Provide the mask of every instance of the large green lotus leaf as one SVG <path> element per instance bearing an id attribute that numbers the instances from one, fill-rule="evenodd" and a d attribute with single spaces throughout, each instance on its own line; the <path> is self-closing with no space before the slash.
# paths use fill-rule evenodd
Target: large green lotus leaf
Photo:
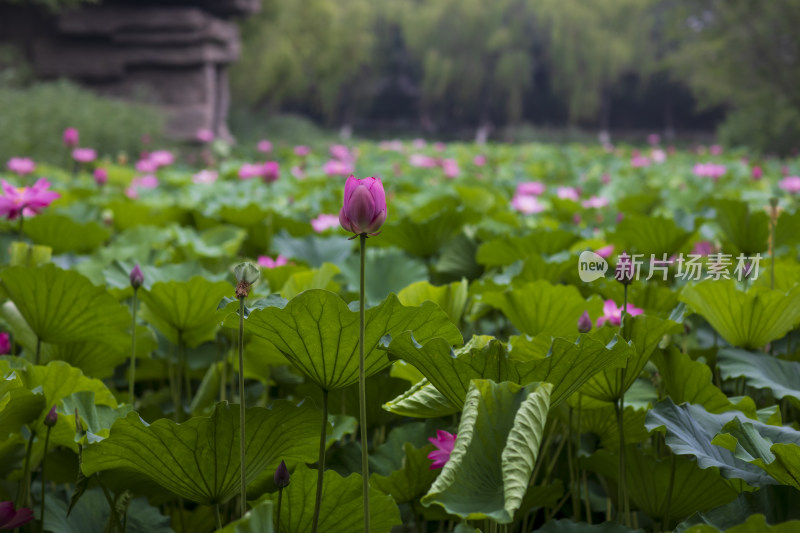
<path id="1" fill-rule="evenodd" d="M 722 379 L 736 378 L 741 376 L 745 377 L 748 386 L 758 389 L 769 389 L 775 398 L 780 399 L 788 396 L 800 401 L 800 363 L 792 361 L 786 361 L 760 353 L 731 348 L 723 348 L 718 353 L 718 364 Z"/>
<path id="2" fill-rule="evenodd" d="M 382 301 L 391 293 L 396 293 L 407 286 L 428 278 L 428 268 L 420 258 L 412 258 L 400 250 L 392 249 L 374 249 L 370 250 L 368 245 L 365 269 L 366 273 L 365 287 L 367 302 L 376 304 Z M 347 284 L 348 289 L 358 293 L 360 281 L 360 259 L 359 254 L 352 254 L 342 265 L 342 274 Z M 407 303 L 400 299 L 404 305 L 418 305 L 423 302 L 413 303 Z"/>
<path id="3" fill-rule="evenodd" d="M 460 233 L 446 244 L 442 248 L 434 268 L 436 272 L 442 275 L 449 280 L 458 280 L 464 278 L 471 280 L 478 278 L 483 273 L 483 267 L 477 263 L 475 259 L 477 246 L 475 238 L 464 233 Z"/>
<path id="4" fill-rule="evenodd" d="M 465 308 L 468 296 L 468 281 L 463 280 L 440 286 L 435 286 L 426 281 L 420 281 L 410 284 L 397 293 L 397 297 L 404 306 L 417 306 L 426 301 L 431 301 L 435 303 L 446 312 L 454 324 L 459 324 Z"/>
<path id="5" fill-rule="evenodd" d="M 383 408 L 397 415 L 415 418 L 436 418 L 457 413 L 461 410 L 461 404 L 455 405 L 449 401 L 447 397 L 437 390 L 435 386 L 424 378 L 398 397 L 384 404 Z"/>
<path id="6" fill-rule="evenodd" d="M 612 243 L 628 253 L 644 254 L 647 261 L 652 254 L 659 258 L 665 253 L 669 255 L 678 252 L 691 236 L 691 233 L 678 226 L 673 219 L 658 217 L 651 217 L 631 214 L 625 216 L 617 226 L 615 232 L 608 238 Z"/>
<path id="7" fill-rule="evenodd" d="M 431 460 L 426 457 L 434 448 L 432 444 L 418 450 L 410 443 L 405 443 L 403 447 L 404 455 L 401 468 L 386 476 L 374 473 L 370 477 L 370 485 L 385 493 L 392 496 L 397 503 L 410 503 L 425 495 L 438 475 L 438 469 L 434 470 L 430 468 Z"/>
<path id="8" fill-rule="evenodd" d="M 24 232 L 34 243 L 51 247 L 54 254 L 59 254 L 67 252 L 88 253 L 99 247 L 110 238 L 110 231 L 96 222 L 78 223 L 68 216 L 56 214 L 43 214 L 27 220 L 24 226 Z"/>
<path id="9" fill-rule="evenodd" d="M 763 469 L 781 484 L 800 489 L 800 444 L 800 432 L 794 431 L 794 435 L 783 436 L 793 430 L 785 427 L 781 437 L 792 442 L 774 443 L 768 438 L 762 435 L 751 422 L 744 422 L 737 418 L 730 421 L 722 428 L 722 432 L 715 437 L 712 443 L 723 447 L 733 453 L 738 458 Z"/>
<path id="10" fill-rule="evenodd" d="M 9 266 L 21 266 L 31 268 L 50 262 L 52 257 L 52 249 L 47 246 L 30 245 L 23 242 L 12 242 L 9 248 Z"/>
<path id="11" fill-rule="evenodd" d="M 321 237 L 312 235 L 302 238 L 290 237 L 287 233 L 283 232 L 275 236 L 273 246 L 276 251 L 290 259 L 302 261 L 315 268 L 319 267 L 326 262 L 337 265 L 343 263 L 351 254 L 353 249 L 344 236 Z"/>
<path id="12" fill-rule="evenodd" d="M 134 409 L 131 404 L 125 404 L 115 408 L 107 405 L 97 405 L 95 401 L 95 393 L 91 391 L 80 391 L 63 398 L 61 413 L 70 418 L 77 412 L 87 433 L 86 438 L 89 442 L 100 440 L 108 435 L 109 430 L 117 419 L 125 416 Z"/>
<path id="13" fill-rule="evenodd" d="M 671 484 L 673 464 L 671 459 L 660 460 L 631 445 L 625 452 L 627 489 L 633 504 L 656 521 L 663 521 L 668 506 L 670 514 L 670 526 L 696 512 L 709 510 L 728 503 L 735 499 L 738 494 L 725 479 L 712 469 L 701 469 L 694 461 L 682 456 L 675 457 L 674 478 Z M 596 451 L 591 457 L 580 460 L 581 465 L 608 478 L 619 482 L 618 455 L 604 450 Z"/>
<path id="14" fill-rule="evenodd" d="M 550 400 L 553 407 L 574 392 L 593 375 L 613 365 L 621 366 L 630 354 L 630 347 L 616 336 L 607 346 L 596 340 L 581 336 L 575 343 L 559 338 L 554 340 L 547 357 L 531 361 L 512 358 L 503 343 L 490 337 L 473 337 L 468 344 L 454 352 L 444 339 L 432 339 L 422 346 L 418 343 L 409 331 L 393 340 L 388 349 L 389 357 L 401 359 L 417 367 L 434 386 L 454 405 L 462 405 L 472 379 L 490 379 L 497 382 L 508 381 L 523 385 L 537 381 L 546 381 L 554 384 Z"/>
<path id="15" fill-rule="evenodd" d="M 88 341 L 113 344 L 126 335 L 131 319 L 129 310 L 118 302 L 103 288 L 95 286 L 86 278 L 78 273 L 59 269 L 51 263 L 37 268 L 11 267 L 0 273 L 0 285 L 40 341 L 51 343 L 63 343 Z"/>
<path id="16" fill-rule="evenodd" d="M 247 235 L 246 230 L 233 226 L 219 225 L 198 233 L 191 227 L 179 227 L 175 229 L 176 239 L 176 245 L 188 259 L 203 258 L 212 258 L 231 257 L 236 255 Z"/>
<path id="17" fill-rule="evenodd" d="M 571 245 L 578 240 L 578 236 L 573 232 L 562 230 L 545 230 L 535 232 L 523 237 L 504 237 L 491 240 L 480 245 L 477 252 L 477 262 L 488 267 L 506 266 L 532 255 L 552 255 L 569 249 Z"/>
<path id="18" fill-rule="evenodd" d="M 681 292 L 680 299 L 685 302 L 710 323 L 713 328 L 731 345 L 744 348 L 759 349 L 771 341 L 781 338 L 800 322 L 800 286 L 795 287 L 787 293 L 779 291 L 772 291 L 763 287 L 752 287 L 747 292 L 739 291 L 732 280 L 710 280 L 693 285 L 687 285 Z"/>
<path id="19" fill-rule="evenodd" d="M 601 315 L 602 302 L 595 296 L 586 301 L 574 286 L 553 285 L 546 281 L 540 280 L 500 292 L 486 292 L 480 296 L 480 301 L 500 310 L 520 332 L 533 336 L 546 333 L 554 337 L 567 336 L 577 333 L 577 321 L 586 310 L 592 317 Z"/>
<path id="20" fill-rule="evenodd" d="M 726 253 L 736 254 L 743 253 L 748 256 L 767 250 L 767 242 L 769 233 L 768 224 L 768 217 L 764 211 L 751 212 L 744 201 L 725 199 L 716 199 L 712 203 L 716 213 L 715 219 L 724 236 L 723 249 Z"/>
<path id="21" fill-rule="evenodd" d="M 800 235 L 795 228 L 800 227 L 800 210 L 796 210 L 793 213 L 787 210 L 783 210 L 779 216 L 775 232 L 776 248 L 785 245 L 795 245 L 800 243 Z"/>
<path id="22" fill-rule="evenodd" d="M 295 365 L 323 389 L 330 390 L 342 388 L 357 382 L 359 365 L 358 352 L 359 328 L 359 313 L 351 310 L 337 294 L 322 290 L 308 290 L 292 299 L 283 309 L 272 307 L 254 310 L 245 321 L 246 331 L 270 341 Z M 463 342 L 460 332 L 450 321 L 446 313 L 429 301 L 418 307 L 404 307 L 394 295 L 390 296 L 378 306 L 366 310 L 365 360 L 367 376 L 374 374 L 391 364 L 383 350 L 378 349 L 381 338 L 388 334 L 393 337 L 410 330 L 423 342 L 434 337 L 441 337 L 452 346 Z M 233 324 L 235 319 L 229 316 L 225 325 Z"/>
<path id="23" fill-rule="evenodd" d="M 448 461 L 428 493 L 420 501 L 427 506 L 436 503 L 449 513 L 468 519 L 490 518 L 499 523 L 510 523 L 523 501 L 538 454 L 549 408 L 549 402 L 552 385 L 547 383 L 522 386 L 507 382 L 498 384 L 489 380 L 473 380 L 467 395 L 453 450 Z"/>
<path id="24" fill-rule="evenodd" d="M 438 253 L 446 243 L 452 239 L 462 228 L 467 223 L 476 218 L 475 212 L 460 205 L 456 199 L 450 198 L 436 200 L 418 210 L 431 215 L 426 217 L 400 218 L 392 217 L 382 228 L 379 245 L 384 246 L 394 245 L 414 256 L 426 258 Z"/>
<path id="25" fill-rule="evenodd" d="M 45 399 L 43 395 L 34 393 L 26 387 L 18 373 L 13 370 L 4 375 L 0 383 L 0 439 L 5 440 L 9 434 L 17 431 L 24 425 L 38 418 L 45 406 Z"/>
<path id="26" fill-rule="evenodd" d="M 81 467 L 85 475 L 107 470 L 133 471 L 146 476 L 166 489 L 188 500 L 207 505 L 223 503 L 238 493 L 240 486 L 239 435 L 239 406 L 221 402 L 210 417 L 195 417 L 179 425 L 167 419 L 160 419 L 149 425 L 143 422 L 137 413 L 133 412 L 115 422 L 108 438 L 84 448 Z M 319 411 L 307 404 L 299 406 L 279 400 L 269 409 L 255 407 L 246 409 L 246 477 L 252 481 L 262 470 L 274 468 L 284 459 L 288 464 L 313 461 L 317 454 L 318 439 Z"/>
<path id="27" fill-rule="evenodd" d="M 183 209 L 169 204 L 159 205 L 149 202 L 125 200 L 110 202 L 107 207 L 114 213 L 113 222 L 115 228 L 120 231 L 141 225 L 164 226 L 173 223 L 184 224 L 188 222 L 188 213 Z M 173 202 L 172 198 L 165 198 L 167 202 Z"/>
<path id="28" fill-rule="evenodd" d="M 772 525 L 767 522 L 763 514 L 757 514 L 748 517 L 745 522 L 725 530 L 725 533 L 794 533 L 800 530 L 800 521 L 796 520 Z M 717 533 L 719 530 L 712 526 L 707 524 L 699 524 L 684 530 L 684 533 Z"/>
<path id="29" fill-rule="evenodd" d="M 800 433 L 785 427 L 768 425 L 746 418 L 743 414 L 732 411 L 716 414 L 709 413 L 702 406 L 689 404 L 676 405 L 669 397 L 657 404 L 648 414 L 645 424 L 649 431 L 664 427 L 666 432 L 666 442 L 675 454 L 695 456 L 698 464 L 702 468 L 716 467 L 724 477 L 743 480 L 749 485 L 758 487 L 767 485 L 778 484 L 776 480 L 759 467 L 737 457 L 734 453 L 723 447 L 714 445 L 712 441 L 731 420 L 738 418 L 743 422 L 751 423 L 761 435 L 775 442 L 800 444 Z"/>
<path id="30" fill-rule="evenodd" d="M 576 432 L 585 433 L 591 433 L 598 436 L 603 447 L 610 450 L 615 450 L 619 448 L 619 433 L 615 408 L 612 404 L 597 408 L 585 408 L 572 413 L 572 426 Z M 626 404 L 623 419 L 625 444 L 634 444 L 642 442 L 649 438 L 649 434 L 644 425 L 647 409 L 638 408 Z"/>
<path id="31" fill-rule="evenodd" d="M 795 520 L 800 519 L 800 492 L 790 487 L 779 485 L 775 485 L 762 488 L 754 492 L 743 492 L 731 503 L 703 513 L 696 514 L 677 526 L 676 532 L 683 532 L 694 525 L 709 525 L 718 530 L 725 530 L 736 525 L 746 522 L 751 515 L 761 514 L 765 515 L 768 523 L 775 524 L 789 520 Z"/>
<path id="32" fill-rule="evenodd" d="M 550 257 L 545 257 L 538 255 L 532 255 L 523 260 L 521 264 L 521 269 L 518 274 L 513 277 L 513 283 L 516 284 L 540 280 L 545 280 L 553 284 L 559 283 L 566 278 L 566 274 L 573 269 L 576 262 L 575 257 L 565 253 Z M 514 264 L 509 268 L 514 268 L 516 264 Z"/>
<path id="33" fill-rule="evenodd" d="M 280 296 L 288 300 L 307 290 L 316 289 L 323 289 L 336 292 L 339 286 L 332 280 L 340 271 L 336 265 L 329 263 L 323 263 L 320 267 L 296 273 L 290 276 L 281 288 L 280 292 Z"/>
<path id="34" fill-rule="evenodd" d="M 344 478 L 331 469 L 324 472 L 322 498 L 319 520 L 319 531 L 327 533 L 350 533 L 361 530 L 363 523 L 362 477 L 358 474 L 354 473 Z M 276 533 L 306 533 L 311 531 L 318 472 L 301 464 L 292 474 L 290 485 L 283 490 L 281 519 Z M 370 531 L 377 533 L 389 533 L 394 526 L 401 524 L 399 511 L 392 497 L 371 487 L 369 494 L 370 510 Z M 259 501 L 270 499 L 277 505 L 278 493 L 264 495 Z"/>
<path id="35" fill-rule="evenodd" d="M 598 524 L 590 524 L 583 522 L 578 523 L 567 519 L 553 520 L 548 521 L 540 528 L 535 531 L 538 533 L 634 533 L 634 531 L 616 522 L 609 521 Z"/>
<path id="36" fill-rule="evenodd" d="M 240 519 L 232 522 L 217 532 L 221 533 L 274 533 L 273 502 L 270 500 L 263 500 L 254 506 Z"/>
<path id="37" fill-rule="evenodd" d="M 608 369 L 591 377 L 581 389 L 581 393 L 591 398 L 605 402 L 613 402 L 620 398 L 634 383 L 664 336 L 670 333 L 681 331 L 681 325 L 675 322 L 645 315 L 634 316 L 626 315 L 623 321 L 622 336 L 631 342 L 633 349 L 625 367 L 624 380 L 620 381 L 621 373 L 618 369 Z M 615 330 L 608 327 L 598 329 L 592 335 L 598 338 L 609 338 Z"/>
<path id="38" fill-rule="evenodd" d="M 233 293 L 233 287 L 225 281 L 212 282 L 200 277 L 194 277 L 187 281 L 156 282 L 150 290 L 139 290 L 139 297 L 142 301 L 141 316 L 156 328 L 172 343 L 179 344 L 181 341 L 190 347 L 194 347 L 206 341 L 213 339 L 218 325 L 216 311 L 219 303 L 222 298 Z"/>

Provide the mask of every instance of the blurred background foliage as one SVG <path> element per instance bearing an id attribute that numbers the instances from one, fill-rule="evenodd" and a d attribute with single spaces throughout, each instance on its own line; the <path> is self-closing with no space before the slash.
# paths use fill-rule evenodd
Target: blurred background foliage
<path id="1" fill-rule="evenodd" d="M 800 0 L 534 0 L 262 0 L 261 12 L 240 21 L 243 44 L 241 60 L 231 69 L 232 129 L 243 140 L 286 131 L 291 138 L 343 129 L 364 136 L 434 136 L 444 138 L 471 138 L 478 129 L 500 140 L 542 139 L 554 132 L 558 138 L 574 138 L 573 132 L 611 131 L 616 137 L 627 132 L 658 132 L 666 135 L 716 131 L 726 145 L 746 145 L 758 151 L 785 154 L 799 147 L 800 129 Z M 35 100 L 48 98 L 45 84 L 21 94 L 19 90 L 32 82 L 23 62 L 0 48 L 0 88 L 5 121 L 33 130 L 29 119 L 60 121 L 59 104 Z M 94 131 L 118 150 L 130 146 L 125 133 L 107 133 L 106 125 L 129 118 L 149 133 L 157 130 L 156 122 L 138 107 L 108 117 L 101 102 L 71 87 L 65 95 L 88 107 L 80 131 Z M 50 8 L 68 8 L 81 0 L 0 0 L 43 4 Z M 18 142 L 33 142 L 27 132 Z"/>

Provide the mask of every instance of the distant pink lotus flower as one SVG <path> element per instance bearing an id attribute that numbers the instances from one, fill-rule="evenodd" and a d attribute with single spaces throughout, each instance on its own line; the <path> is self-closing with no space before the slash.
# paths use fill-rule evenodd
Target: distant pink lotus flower
<path id="1" fill-rule="evenodd" d="M 717 156 L 722 154 L 723 150 L 722 146 L 718 144 L 713 144 L 709 149 L 710 154 L 713 155 Z"/>
<path id="2" fill-rule="evenodd" d="M 257 144 L 257 149 L 259 152 L 268 153 L 272 151 L 273 147 L 272 143 L 268 140 L 260 140 Z"/>
<path id="3" fill-rule="evenodd" d="M 661 149 L 653 149 L 651 152 L 651 158 L 653 162 L 658 163 L 662 163 L 666 161 L 667 155 L 665 151 Z"/>
<path id="4" fill-rule="evenodd" d="M 784 176 L 788 176 L 790 174 L 790 170 L 788 166 L 787 165 L 783 165 L 781 168 L 781 171 Z"/>
<path id="5" fill-rule="evenodd" d="M 323 170 L 327 176 L 348 176 L 354 173 L 353 165 L 349 162 L 344 161 L 337 159 L 332 159 L 323 164 Z"/>
<path id="6" fill-rule="evenodd" d="M 547 187 L 542 183 L 538 181 L 530 181 L 528 182 L 522 182 L 517 185 L 516 190 L 516 195 L 527 195 L 538 196 L 544 193 Z"/>
<path id="7" fill-rule="evenodd" d="M 648 142 L 651 146 L 655 146 L 659 144 L 660 142 L 660 137 L 657 133 L 652 133 L 647 136 L 647 140 Z"/>
<path id="8" fill-rule="evenodd" d="M 708 255 L 714 252 L 714 246 L 711 242 L 707 241 L 700 241 L 695 243 L 690 254 L 695 255 L 709 256 Z"/>
<path id="9" fill-rule="evenodd" d="M 487 157 L 485 155 L 479 154 L 480 155 L 475 155 L 473 159 L 473 163 L 477 166 L 481 167 L 486 165 L 487 161 Z"/>
<path id="10" fill-rule="evenodd" d="M 4 355 L 10 353 L 11 347 L 10 337 L 9 333 L 3 332 L 0 335 L 0 355 Z"/>
<path id="11" fill-rule="evenodd" d="M 209 129 L 204 128 L 198 130 L 195 135 L 196 140 L 202 143 L 210 143 L 214 140 L 215 136 L 213 131 Z"/>
<path id="12" fill-rule="evenodd" d="M 311 151 L 311 149 L 307 146 L 303 145 L 299 145 L 294 147 L 294 154 L 300 157 L 304 157 L 309 155 Z"/>
<path id="13" fill-rule="evenodd" d="M 79 132 L 76 128 L 70 127 L 64 130 L 62 138 L 64 145 L 68 147 L 74 148 L 78 146 L 79 142 Z"/>
<path id="14" fill-rule="evenodd" d="M 0 199 L 0 215 L 10 220 L 14 220 L 22 216 L 28 217 L 37 214 L 60 196 L 59 194 L 49 190 L 50 184 L 46 179 L 41 178 L 31 187 L 26 187 L 16 188 L 12 186 L 4 180 L 0 180 L 4 194 Z"/>
<path id="15" fill-rule="evenodd" d="M 460 171 L 458 163 L 455 159 L 443 159 L 441 162 L 441 166 L 443 170 L 445 177 L 450 178 L 455 178 L 459 175 Z"/>
<path id="16" fill-rule="evenodd" d="M 337 227 L 340 224 L 338 215 L 326 214 L 320 214 L 319 216 L 311 220 L 311 225 L 315 232 L 321 233 L 331 228 Z"/>
<path id="17" fill-rule="evenodd" d="M 542 204 L 536 196 L 519 194 L 516 194 L 511 201 L 512 208 L 519 212 L 527 215 L 541 212 L 545 210 L 545 205 Z"/>
<path id="18" fill-rule="evenodd" d="M 624 213 L 620 212 L 616 214 L 616 222 L 619 223 L 624 219 Z"/>
<path id="19" fill-rule="evenodd" d="M 789 176 L 780 181 L 778 185 L 782 189 L 787 192 L 794 194 L 800 193 L 800 177 L 796 176 Z"/>
<path id="20" fill-rule="evenodd" d="M 614 301 L 609 299 L 605 301 L 603 309 L 603 315 L 596 320 L 597 327 L 601 327 L 607 322 L 614 326 L 621 326 L 623 307 L 618 307 Z M 643 314 L 643 310 L 635 307 L 628 301 L 627 310 L 628 314 L 634 316 Z"/>
<path id="21" fill-rule="evenodd" d="M 763 171 L 760 166 L 754 166 L 751 171 L 752 175 L 752 179 L 756 181 L 760 180 L 763 176 Z"/>
<path id="22" fill-rule="evenodd" d="M 33 160 L 29 158 L 13 157 L 8 160 L 7 165 L 8 170 L 22 176 L 28 175 L 34 171 L 36 166 Z"/>
<path id="23" fill-rule="evenodd" d="M 433 461 L 430 467 L 431 470 L 442 468 L 448 461 L 455 444 L 457 436 L 446 431 L 441 430 L 437 430 L 437 436 L 429 438 L 428 439 L 437 449 L 429 453 L 428 458 Z"/>
<path id="24" fill-rule="evenodd" d="M 605 207 L 609 205 L 608 199 L 601 197 L 593 196 L 588 199 L 582 202 L 582 206 L 585 208 L 601 208 Z"/>
<path id="25" fill-rule="evenodd" d="M 608 259 L 612 254 L 614 250 L 614 245 L 607 245 L 596 250 L 595 253 L 600 256 L 606 259 Z"/>
<path id="26" fill-rule="evenodd" d="M 565 199 L 574 201 L 578 202 L 580 194 L 576 188 L 572 187 L 557 187 L 557 197 L 561 199 Z"/>
<path id="27" fill-rule="evenodd" d="M 218 178 L 218 172 L 212 170 L 204 169 L 193 175 L 192 181 L 196 184 L 210 184 L 216 182 Z"/>
<path id="28" fill-rule="evenodd" d="M 605 185 L 607 185 L 611 183 L 611 178 L 609 174 L 608 173 L 604 173 L 601 177 L 601 182 Z"/>
<path id="29" fill-rule="evenodd" d="M 716 181 L 725 174 L 727 170 L 725 165 L 710 163 L 698 163 L 693 168 L 693 173 L 697 176 L 710 178 Z"/>
<path id="30" fill-rule="evenodd" d="M 334 144 L 329 147 L 329 152 L 331 156 L 335 159 L 343 162 L 347 162 L 352 161 L 353 157 L 348 147 L 344 145 L 338 144 Z"/>
<path id="31" fill-rule="evenodd" d="M 296 179 L 301 180 L 305 179 L 306 175 L 305 172 L 302 167 L 296 165 L 291 167 L 290 172 Z"/>
<path id="32" fill-rule="evenodd" d="M 648 158 L 639 154 L 636 154 L 631 158 L 630 163 L 633 168 L 641 168 L 650 166 L 651 160 Z"/>
<path id="33" fill-rule="evenodd" d="M 156 164 L 148 158 L 144 158 L 146 159 L 141 159 L 136 163 L 135 167 L 138 172 L 143 173 L 151 173 L 156 172 L 158 168 Z"/>
<path id="34" fill-rule="evenodd" d="M 238 172 L 238 177 L 243 180 L 248 179 L 254 178 L 260 176 L 263 170 L 262 165 L 250 163 L 244 163 L 240 168 Z"/>
<path id="35" fill-rule="evenodd" d="M 272 161 L 266 161 L 261 167 L 261 176 L 263 180 L 267 183 L 272 183 L 278 180 L 280 176 L 280 167 L 278 162 Z"/>
<path id="36" fill-rule="evenodd" d="M 425 148 L 427 145 L 426 140 L 419 138 L 412 140 L 412 147 L 417 150 Z"/>
<path id="37" fill-rule="evenodd" d="M 2 501 L 0 504 L 0 530 L 16 530 L 34 519 L 33 512 L 30 508 L 24 508 L 14 509 L 14 505 L 12 501 Z"/>
<path id="38" fill-rule="evenodd" d="M 108 172 L 105 168 L 97 167 L 93 173 L 93 177 L 95 181 L 98 185 L 105 185 L 108 181 Z"/>
<path id="39" fill-rule="evenodd" d="M 158 187 L 159 182 L 155 175 L 144 175 L 146 176 L 137 177 L 132 180 L 130 185 L 126 191 L 126 195 L 130 198 L 138 198 L 139 190 L 146 189 L 154 189 Z"/>
<path id="40" fill-rule="evenodd" d="M 274 260 L 268 256 L 258 256 L 258 265 L 264 268 L 271 269 L 283 266 L 289 263 L 286 257 L 279 254 Z"/>
<path id="41" fill-rule="evenodd" d="M 423 154 L 411 154 L 409 158 L 409 164 L 414 167 L 425 168 L 431 168 L 437 166 L 438 162 L 436 158 Z"/>
<path id="42" fill-rule="evenodd" d="M 402 141 L 398 140 L 392 140 L 390 141 L 381 141 L 379 144 L 379 150 L 401 152 L 405 149 Z"/>
<path id="43" fill-rule="evenodd" d="M 433 145 L 434 150 L 440 152 L 444 151 L 446 149 L 446 145 L 444 143 L 440 142 L 435 142 Z"/>
<path id="44" fill-rule="evenodd" d="M 166 150 L 157 150 L 149 154 L 148 159 L 159 168 L 173 164 L 175 159 L 174 155 L 170 152 Z"/>
<path id="45" fill-rule="evenodd" d="M 77 162 L 86 164 L 93 162 L 97 158 L 97 154 L 95 150 L 91 148 L 77 148 L 73 150 L 72 155 L 73 159 Z"/>

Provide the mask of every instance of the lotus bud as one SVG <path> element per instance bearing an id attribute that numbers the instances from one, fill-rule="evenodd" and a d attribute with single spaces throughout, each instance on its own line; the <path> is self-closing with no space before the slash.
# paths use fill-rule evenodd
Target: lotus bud
<path id="1" fill-rule="evenodd" d="M 357 235 L 367 234 L 376 235 L 386 219 L 387 213 L 385 194 L 381 179 L 374 177 L 370 177 L 363 179 L 358 179 L 351 175 L 347 180 L 345 185 L 343 206 L 339 214 L 339 222 L 344 229 Z"/>
<path id="2" fill-rule="evenodd" d="M 130 281 L 131 285 L 135 290 L 142 286 L 144 279 L 143 273 L 138 264 L 133 267 L 130 273 Z"/>
<path id="3" fill-rule="evenodd" d="M 251 263 L 241 263 L 234 268 L 234 272 L 237 282 L 236 293 L 236 297 L 241 299 L 247 297 L 253 284 L 259 279 L 260 275 L 259 269 Z"/>
<path id="4" fill-rule="evenodd" d="M 587 311 L 583 311 L 585 312 L 578 318 L 577 326 L 579 333 L 588 333 L 592 328 L 592 321 Z"/>
<path id="5" fill-rule="evenodd" d="M 79 142 L 79 131 L 75 128 L 71 127 L 66 129 L 63 133 L 63 142 L 65 146 L 74 148 L 78 146 Z"/>
<path id="6" fill-rule="evenodd" d="M 290 474 L 283 459 L 276 469 L 274 476 L 274 482 L 276 486 L 280 489 L 284 488 L 290 484 Z"/>
<path id="7" fill-rule="evenodd" d="M 44 425 L 49 428 L 51 428 L 55 426 L 57 422 L 58 418 L 56 411 L 56 407 L 54 404 L 51 409 L 45 417 L 44 420 Z"/>

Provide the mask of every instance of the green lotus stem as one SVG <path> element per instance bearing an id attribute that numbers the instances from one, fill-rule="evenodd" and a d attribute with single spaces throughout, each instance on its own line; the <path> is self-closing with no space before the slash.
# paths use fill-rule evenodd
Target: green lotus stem
<path id="1" fill-rule="evenodd" d="M 671 461 L 671 465 L 670 478 L 668 488 L 667 497 L 664 516 L 663 521 L 662 529 L 666 530 L 670 519 L 671 503 L 674 485 L 675 474 L 676 470 L 676 455 L 672 453 Z"/>
<path id="2" fill-rule="evenodd" d="M 619 372 L 620 380 L 620 390 L 618 404 L 616 403 L 619 438 L 619 471 L 618 494 L 619 518 L 620 523 L 622 523 L 622 517 L 624 512 L 625 522 L 630 528 L 630 512 L 627 491 L 626 466 L 624 431 L 624 403 L 626 368 L 622 368 Z M 628 285 L 624 284 L 624 290 L 623 311 L 620 329 L 623 329 L 622 323 L 627 315 L 628 291 Z"/>
<path id="3" fill-rule="evenodd" d="M 40 515 L 42 524 L 41 531 L 44 532 L 45 506 L 45 479 L 45 469 L 47 453 L 49 442 L 50 432 L 52 428 L 49 425 L 47 428 L 44 449 L 42 460 L 41 469 L 41 499 L 40 503 L 41 505 L 40 509 L 41 511 Z"/>
<path id="4" fill-rule="evenodd" d="M 282 499 L 283 487 L 280 487 L 279 489 L 277 506 L 277 510 L 275 524 L 275 528 L 276 532 L 280 532 L 280 519 Z"/>
<path id="5" fill-rule="evenodd" d="M 219 504 L 218 502 L 214 504 L 214 509 L 216 528 L 217 530 L 222 529 L 222 525 L 220 511 Z"/>
<path id="6" fill-rule="evenodd" d="M 18 235 L 21 240 L 23 236 L 24 218 L 22 212 L 20 212 L 20 216 L 18 230 Z"/>
<path id="7" fill-rule="evenodd" d="M 28 505 L 30 496 L 31 480 L 30 463 L 32 450 L 32 446 L 35 435 L 34 431 L 31 428 L 31 433 L 28 440 L 23 470 L 23 476 L 20 482 L 16 503 L 16 507 Z"/>
<path id="8" fill-rule="evenodd" d="M 135 401 L 134 391 L 135 381 L 136 353 L 136 325 L 137 303 L 137 295 L 138 289 L 136 286 L 133 290 L 132 307 L 132 329 L 131 356 L 129 370 L 129 402 L 133 405 Z"/>
<path id="9" fill-rule="evenodd" d="M 238 347 L 239 369 L 239 389 L 240 411 L 240 456 L 241 478 L 241 489 L 240 516 L 243 517 L 246 511 L 246 476 L 245 472 L 246 464 L 245 431 L 245 406 L 244 375 L 243 350 L 243 330 L 245 299 L 243 296 L 239 298 L 239 330 Z"/>
<path id="10" fill-rule="evenodd" d="M 314 512 L 312 522 L 312 533 L 317 533 L 318 525 L 323 489 L 324 473 L 326 449 L 327 428 L 328 422 L 328 390 L 322 389 L 322 411 L 323 411 L 319 450 L 319 464 Z"/>
<path id="11" fill-rule="evenodd" d="M 360 411 L 359 415 L 362 451 L 362 478 L 364 521 L 364 533 L 369 533 L 370 529 L 369 504 L 369 474 L 366 406 L 365 363 L 365 280 L 366 233 L 359 234 L 360 246 L 360 307 L 359 321 L 360 325 L 359 344 L 359 407 Z"/>
<path id="12" fill-rule="evenodd" d="M 39 365 L 40 363 L 41 343 L 41 339 L 37 337 L 36 349 L 34 363 L 35 365 Z"/>

